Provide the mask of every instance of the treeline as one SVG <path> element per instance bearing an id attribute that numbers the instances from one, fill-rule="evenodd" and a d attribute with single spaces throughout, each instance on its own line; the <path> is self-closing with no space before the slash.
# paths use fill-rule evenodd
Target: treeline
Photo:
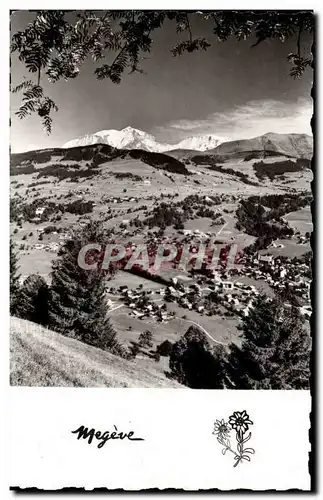
<path id="1" fill-rule="evenodd" d="M 47 222 L 55 214 L 60 214 L 68 213 L 82 215 L 93 212 L 94 203 L 93 201 L 77 200 L 66 204 L 49 201 L 45 198 L 40 198 L 33 200 L 30 204 L 23 203 L 18 199 L 12 198 L 10 201 L 10 222 L 16 222 L 25 221 L 32 222 L 35 217 L 39 217 L 39 222 Z M 38 208 L 44 208 L 42 213 L 38 215 L 36 214 Z"/>
<path id="2" fill-rule="evenodd" d="M 271 194 L 259 196 L 252 195 L 247 199 L 252 203 L 256 204 L 260 204 L 271 209 L 267 216 L 268 219 L 272 219 L 281 217 L 286 214 L 290 212 L 296 211 L 308 205 L 312 202 L 313 198 L 312 194 L 305 191 L 295 194 Z"/>
<path id="3" fill-rule="evenodd" d="M 197 195 L 189 195 L 184 200 L 173 203 L 167 203 L 163 202 L 157 206 L 153 208 L 152 212 L 143 221 L 138 218 L 133 219 L 130 223 L 131 226 L 140 227 L 148 226 L 148 228 L 158 227 L 162 230 L 165 230 L 169 226 L 173 226 L 176 230 L 184 229 L 184 223 L 190 219 L 192 220 L 197 217 L 206 217 L 211 218 L 213 222 L 220 224 L 222 220 L 221 215 L 210 208 L 214 205 L 219 205 L 221 202 L 221 197 L 217 196 L 212 196 L 208 198 Z"/>
<path id="4" fill-rule="evenodd" d="M 146 152 L 148 151 L 141 150 L 129 150 L 128 155 L 132 158 L 140 160 L 149 165 L 155 168 L 164 170 L 173 173 L 184 175 L 190 175 L 190 173 L 182 162 L 172 157 L 162 153 Z"/>
<path id="5" fill-rule="evenodd" d="M 265 163 L 261 161 L 253 164 L 253 168 L 258 179 L 262 181 L 267 177 L 272 181 L 277 177 L 289 172 L 299 172 L 310 168 L 311 162 L 310 160 L 303 158 L 297 158 L 296 161 L 288 160 L 270 163 Z"/>
<path id="6" fill-rule="evenodd" d="M 143 180 L 144 179 L 140 176 L 135 174 L 133 174 L 130 172 L 109 172 L 109 175 L 113 176 L 118 179 L 129 179 L 138 182 Z"/>
<path id="7" fill-rule="evenodd" d="M 202 155 L 198 155 L 190 157 L 190 161 L 196 165 L 201 166 L 209 166 L 220 167 L 222 166 L 217 164 L 220 162 L 223 162 L 230 157 L 224 155 L 204 154 L 200 154 Z"/>
<path id="8" fill-rule="evenodd" d="M 55 163 L 47 166 L 38 171 L 37 178 L 48 177 L 56 177 L 59 181 L 67 179 L 70 179 L 74 181 L 77 179 L 88 178 L 93 178 L 98 173 L 96 169 L 92 167 L 87 167 L 86 169 L 82 169 L 82 166 L 78 164 L 74 164 L 72 165 L 59 163 Z"/>
<path id="9" fill-rule="evenodd" d="M 278 152 L 279 151 L 262 150 L 256 151 L 258 150 L 254 150 L 249 153 L 247 153 L 244 159 L 244 161 L 249 161 L 255 159 L 263 159 L 269 157 L 287 156 L 286 154 Z"/>
<path id="10" fill-rule="evenodd" d="M 47 169 L 47 173 L 42 175 L 53 175 L 62 179 L 64 174 L 59 167 L 54 168 L 55 164 L 49 165 L 40 171 L 35 168 L 35 164 L 50 162 L 53 156 L 61 156 L 61 161 L 83 161 L 92 163 L 85 172 L 77 174 L 74 170 L 70 171 L 72 178 L 76 179 L 82 176 L 87 177 L 95 175 L 95 168 L 102 164 L 113 160 L 117 158 L 126 158 L 128 157 L 139 160 L 155 168 L 182 175 L 190 175 L 190 173 L 182 162 L 177 159 L 162 153 L 158 153 L 141 150 L 125 150 L 114 148 L 108 145 L 102 144 L 98 144 L 81 147 L 75 147 L 67 149 L 61 149 L 57 148 L 49 150 L 44 150 L 15 154 L 11 155 L 10 175 L 30 174 L 38 171 L 40 175 L 43 170 Z M 77 172 L 82 172 L 78 167 Z M 73 166 L 69 164 L 69 169 Z"/>
<path id="11" fill-rule="evenodd" d="M 223 157 L 219 157 L 216 155 L 201 155 L 199 156 L 195 156 L 191 158 L 191 161 L 197 165 L 203 166 L 207 166 L 210 171 L 215 171 L 219 173 L 226 174 L 237 177 L 244 183 L 250 185 L 257 186 L 258 184 L 250 180 L 247 174 L 230 168 L 225 168 L 221 165 L 217 164 L 218 159 L 221 158 L 222 162 L 224 160 Z"/>
<path id="12" fill-rule="evenodd" d="M 241 200 L 238 208 L 236 212 L 237 221 L 236 225 L 237 229 L 245 231 L 247 234 L 258 237 L 256 242 L 247 249 L 253 252 L 267 247 L 273 240 L 293 235 L 294 232 L 282 218 L 286 214 L 300 209 L 306 206 L 310 203 L 312 196 L 306 193 L 301 194 L 268 195 L 260 196 L 251 196 L 246 199 Z"/>

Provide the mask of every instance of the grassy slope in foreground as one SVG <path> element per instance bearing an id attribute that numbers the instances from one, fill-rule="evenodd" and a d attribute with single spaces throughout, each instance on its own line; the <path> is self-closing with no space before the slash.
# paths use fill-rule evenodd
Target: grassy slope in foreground
<path id="1" fill-rule="evenodd" d="M 94 387 L 163 388 L 184 388 L 173 381 L 168 379 L 160 373 L 140 367 L 140 360 L 128 361 L 70 338 L 65 337 L 31 322 L 11 317 L 10 336 L 11 374 L 10 379 L 11 385 L 30 386 L 85 387 Z"/>

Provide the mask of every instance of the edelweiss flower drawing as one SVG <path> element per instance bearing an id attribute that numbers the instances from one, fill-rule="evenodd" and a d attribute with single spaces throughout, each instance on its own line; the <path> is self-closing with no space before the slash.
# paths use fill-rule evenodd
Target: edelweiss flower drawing
<path id="1" fill-rule="evenodd" d="M 244 447 L 245 443 L 250 440 L 252 435 L 251 432 L 247 433 L 250 425 L 254 425 L 245 409 L 242 411 L 236 411 L 231 415 L 229 417 L 227 422 L 223 419 L 215 421 L 214 426 L 213 434 L 217 436 L 217 441 L 223 446 L 222 453 L 224 456 L 228 450 L 229 451 L 234 454 L 234 461 L 235 459 L 234 468 L 240 463 L 245 460 L 250 462 L 251 457 L 249 456 L 255 453 L 255 449 L 248 447 Z M 232 431 L 235 431 L 235 436 L 237 444 L 235 450 L 231 442 L 231 435 Z"/>
<path id="2" fill-rule="evenodd" d="M 214 425 L 214 434 L 225 436 L 229 434 L 230 430 L 230 427 L 228 423 L 224 422 L 224 419 L 220 420 L 222 421 L 216 420 L 216 421 Z"/>

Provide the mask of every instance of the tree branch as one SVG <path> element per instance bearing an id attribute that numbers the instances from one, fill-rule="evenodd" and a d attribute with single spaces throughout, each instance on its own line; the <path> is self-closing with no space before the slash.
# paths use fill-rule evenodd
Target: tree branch
<path id="1" fill-rule="evenodd" d="M 303 24 L 303 19 L 300 19 L 299 32 L 298 31 L 297 47 L 298 55 L 300 58 L 301 54 L 301 36 Z"/>
<path id="2" fill-rule="evenodd" d="M 192 34 L 191 27 L 188 15 L 186 12 L 186 16 L 187 28 L 189 32 L 190 39 L 190 43 L 192 43 Z"/>
<path id="3" fill-rule="evenodd" d="M 219 27 L 219 23 L 217 19 L 216 18 L 216 14 L 214 13 L 212 13 L 212 17 L 215 23 L 217 28 Z"/>

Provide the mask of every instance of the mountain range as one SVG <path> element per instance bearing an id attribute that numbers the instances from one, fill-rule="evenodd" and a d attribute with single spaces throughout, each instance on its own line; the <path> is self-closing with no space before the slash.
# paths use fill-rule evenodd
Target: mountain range
<path id="1" fill-rule="evenodd" d="M 158 152 L 160 153 L 173 150 L 180 149 L 200 151 L 207 151 L 216 147 L 227 139 L 219 137 L 215 135 L 206 135 L 189 137 L 175 144 L 159 143 L 154 136 L 143 131 L 131 127 L 127 127 L 121 130 L 102 130 L 92 134 L 85 135 L 76 139 L 67 142 L 61 147 L 67 148 L 91 145 L 100 143 L 109 145 L 119 149 L 141 149 L 150 152 Z"/>
<path id="2" fill-rule="evenodd" d="M 298 134 L 294 133 L 290 134 L 267 133 L 261 136 L 249 139 L 230 141 L 222 143 L 210 152 L 218 154 L 231 154 L 255 151 L 268 151 L 286 155 L 286 156 L 311 158 L 313 151 L 313 137 L 306 134 Z"/>
<path id="3" fill-rule="evenodd" d="M 264 151 L 275 152 L 293 157 L 302 157 L 311 158 L 313 151 L 313 138 L 306 134 L 289 134 L 267 133 L 261 136 L 248 139 L 230 141 L 226 138 L 213 135 L 192 136 L 185 139 L 176 144 L 159 143 L 154 136 L 143 131 L 131 127 L 127 127 L 121 130 L 102 130 L 93 134 L 89 134 L 67 142 L 62 146 L 64 149 L 76 147 L 82 147 L 97 144 L 106 144 L 117 149 L 140 150 L 159 153 L 182 150 L 212 153 L 222 155 L 233 155 L 237 153 L 241 153 L 255 151 Z"/>

